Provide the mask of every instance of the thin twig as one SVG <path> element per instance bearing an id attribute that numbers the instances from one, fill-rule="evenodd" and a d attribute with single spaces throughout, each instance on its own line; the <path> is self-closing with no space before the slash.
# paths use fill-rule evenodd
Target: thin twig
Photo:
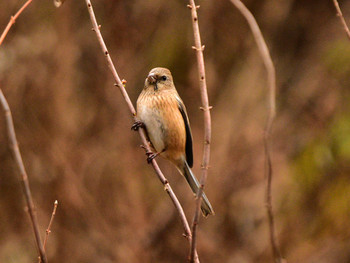
<path id="1" fill-rule="evenodd" d="M 5 115 L 10 146 L 12 152 L 17 166 L 21 175 L 22 179 L 21 180 L 27 205 L 33 228 L 37 246 L 40 256 L 42 262 L 46 263 L 47 261 L 46 255 L 43 246 L 39 232 L 39 230 L 36 213 L 30 189 L 28 178 L 23 162 L 17 141 L 13 123 L 12 115 L 9 106 L 5 97 L 0 87 L 0 102 L 3 109 Z"/>
<path id="2" fill-rule="evenodd" d="M 348 27 L 346 22 L 339 5 L 337 0 L 333 0 L 333 2 L 340 20 L 341 20 L 341 22 L 348 37 L 350 40 L 350 31 Z"/>
<path id="3" fill-rule="evenodd" d="M 11 111 L 7 101 L 0 87 L 0 102 L 2 107 L 4 111 L 6 121 L 9 140 L 10 146 L 12 152 L 17 166 L 21 175 L 22 179 L 21 180 L 26 201 L 28 210 L 31 220 L 32 225 L 41 262 L 45 263 L 48 262 L 47 259 L 40 236 L 35 207 L 33 201 L 30 189 L 28 178 L 22 158 L 16 137 Z M 12 26 L 16 21 L 16 20 L 23 11 L 33 0 L 28 0 L 17 12 L 14 16 L 11 16 L 10 20 L 0 37 L 0 47 L 3 42 Z"/>
<path id="4" fill-rule="evenodd" d="M 200 90 L 202 105 L 201 109 L 203 110 L 204 118 L 204 134 L 203 155 L 201 169 L 200 186 L 197 193 L 196 198 L 196 206 L 192 224 L 192 240 L 189 257 L 189 262 L 194 262 L 195 256 L 197 236 L 196 234 L 200 216 L 200 208 L 202 200 L 202 195 L 206 181 L 208 173 L 210 154 L 211 132 L 211 119 L 209 102 L 207 90 L 205 71 L 204 57 L 203 53 L 204 45 L 202 47 L 199 28 L 197 10 L 200 6 L 196 6 L 194 0 L 189 0 L 189 4 L 188 6 L 191 11 L 193 31 L 194 35 L 195 46 L 191 47 L 196 51 L 196 55 L 198 67 L 198 71 Z"/>
<path id="5" fill-rule="evenodd" d="M 240 0 L 230 0 L 242 14 L 247 21 L 250 27 L 267 71 L 269 94 L 269 110 L 264 133 L 265 164 L 265 176 L 267 180 L 265 194 L 265 203 L 267 211 L 269 226 L 270 240 L 275 263 L 286 262 L 282 258 L 275 233 L 274 217 L 272 207 L 272 199 L 271 188 L 273 172 L 271 158 L 271 141 L 270 137 L 272 125 L 276 114 L 276 79 L 275 68 L 265 41 L 258 25 L 253 15 Z"/>
<path id="6" fill-rule="evenodd" d="M 32 1 L 33 0 L 28 0 L 17 12 L 14 16 L 11 16 L 10 20 L 5 29 L 1 35 L 0 40 L 0 47 L 2 43 L 10 29 L 15 22 L 18 17 L 22 12 Z"/>
<path id="7" fill-rule="evenodd" d="M 46 233 L 43 245 L 43 247 L 46 253 L 46 246 L 48 239 L 49 235 L 51 232 L 51 227 L 56 213 L 57 205 L 58 207 L 58 203 L 57 199 L 54 203 L 54 206 L 51 216 L 48 227 L 46 230 Z M 40 257 L 38 263 L 40 263 L 41 262 Z"/>
<path id="8" fill-rule="evenodd" d="M 46 250 L 46 246 L 48 239 L 49 235 L 51 232 L 51 227 L 56 213 L 57 205 L 58 207 L 58 202 L 57 199 L 54 203 L 54 206 L 52 214 L 50 220 L 48 227 L 46 231 L 46 233 L 43 246 L 44 248 L 44 250 Z"/>
<path id="9" fill-rule="evenodd" d="M 100 31 L 100 27 L 97 23 L 96 19 L 91 2 L 90 0 L 85 0 L 93 27 L 93 31 L 95 31 L 98 41 L 104 54 L 108 64 L 108 66 L 113 76 L 116 83 L 115 84 L 119 89 L 122 94 L 133 117 L 134 121 L 136 121 L 136 112 L 134 107 L 132 103 L 124 86 L 124 84 L 121 80 L 115 68 L 104 41 L 102 35 Z M 191 244 L 192 236 L 191 231 L 187 220 L 182 207 L 171 187 L 167 180 L 160 169 L 155 159 L 152 160 L 152 165 L 159 179 L 162 183 L 166 192 L 167 192 L 171 199 L 177 210 L 183 225 L 184 231 L 184 235 Z M 146 152 L 150 152 L 151 150 L 146 138 L 145 132 L 141 127 L 138 131 L 140 136 Z"/>

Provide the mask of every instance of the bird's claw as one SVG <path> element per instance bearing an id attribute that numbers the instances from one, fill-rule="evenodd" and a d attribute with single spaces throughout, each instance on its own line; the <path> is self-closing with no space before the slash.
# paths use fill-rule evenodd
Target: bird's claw
<path id="1" fill-rule="evenodd" d="M 137 131 L 139 128 L 144 128 L 145 126 L 143 122 L 139 121 L 135 121 L 131 128 L 131 130 Z"/>
<path id="2" fill-rule="evenodd" d="M 146 153 L 147 157 L 147 163 L 150 164 L 154 158 L 155 158 L 160 154 L 158 153 L 148 152 Z"/>

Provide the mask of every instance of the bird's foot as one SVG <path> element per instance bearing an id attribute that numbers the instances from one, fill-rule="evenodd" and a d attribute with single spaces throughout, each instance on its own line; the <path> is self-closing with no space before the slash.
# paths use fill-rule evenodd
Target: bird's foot
<path id="1" fill-rule="evenodd" d="M 139 128 L 144 128 L 145 126 L 145 124 L 143 122 L 139 121 L 135 121 L 131 128 L 131 130 L 137 131 Z"/>
<path id="2" fill-rule="evenodd" d="M 154 158 L 155 158 L 161 153 L 159 152 L 155 153 L 151 152 L 146 152 L 147 158 L 147 163 L 150 164 Z"/>

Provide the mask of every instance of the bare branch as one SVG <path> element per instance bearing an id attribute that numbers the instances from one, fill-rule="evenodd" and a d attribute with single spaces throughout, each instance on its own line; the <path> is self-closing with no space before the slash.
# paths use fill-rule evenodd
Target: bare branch
<path id="1" fill-rule="evenodd" d="M 51 232 L 51 228 L 56 212 L 56 210 L 58 205 L 58 201 L 57 200 L 54 202 L 54 206 L 52 214 L 50 220 L 48 227 L 46 231 L 46 235 L 44 241 L 44 245 L 43 243 L 44 250 L 46 250 L 46 246 L 48 239 L 49 235 Z"/>
<path id="2" fill-rule="evenodd" d="M 5 29 L 1 35 L 0 40 L 0 47 L 7 34 L 12 26 L 16 21 L 16 20 L 18 17 L 23 11 L 32 1 L 33 0 L 28 0 L 17 12 L 14 16 L 11 16 L 10 20 Z"/>
<path id="3" fill-rule="evenodd" d="M 4 111 L 6 122 L 9 140 L 10 146 L 12 152 L 17 166 L 21 175 L 22 179 L 21 180 L 28 209 L 36 241 L 37 246 L 39 253 L 41 262 L 45 263 L 48 262 L 47 259 L 40 236 L 35 207 L 33 201 L 30 189 L 28 178 L 23 162 L 16 137 L 11 111 L 7 101 L 0 87 L 0 103 Z M 12 26 L 16 21 L 16 20 L 23 11 L 33 0 L 28 0 L 17 12 L 14 16 L 11 16 L 10 20 L 0 37 L 0 47 L 3 42 Z"/>
<path id="4" fill-rule="evenodd" d="M 34 232 L 35 237 L 37 246 L 40 256 L 42 262 L 45 263 L 47 262 L 46 254 L 45 253 L 39 232 L 39 230 L 36 213 L 30 189 L 28 178 L 23 162 L 21 155 L 16 137 L 12 116 L 9 106 L 5 97 L 1 89 L 0 90 L 0 103 L 4 111 L 5 116 L 6 120 L 8 135 L 11 148 L 15 161 L 20 173 L 22 178 L 21 182 L 23 187 L 25 197 Z"/>
<path id="5" fill-rule="evenodd" d="M 54 206 L 51 216 L 48 227 L 46 230 L 46 233 L 44 241 L 43 247 L 46 253 L 46 246 L 48 239 L 49 235 L 51 232 L 51 226 L 53 222 L 56 212 L 57 206 L 58 206 L 58 202 L 57 200 L 54 202 Z M 41 263 L 41 260 L 40 257 L 38 263 Z"/>
<path id="6" fill-rule="evenodd" d="M 344 17 L 341 10 L 337 0 L 333 0 L 333 2 L 340 20 L 349 39 L 350 39 L 350 31 L 347 25 Z"/>
<path id="7" fill-rule="evenodd" d="M 273 214 L 271 188 L 273 172 L 271 158 L 271 141 L 270 137 L 272 125 L 276 114 L 276 79 L 275 68 L 265 41 L 258 25 L 253 15 L 240 0 L 230 0 L 242 14 L 247 21 L 250 27 L 267 71 L 269 94 L 269 110 L 264 133 L 265 164 L 265 176 L 267 179 L 265 195 L 266 208 L 267 210 L 269 225 L 270 239 L 274 260 L 278 263 L 285 262 L 282 258 L 275 234 L 274 218 Z"/>
<path id="8" fill-rule="evenodd" d="M 116 83 L 115 86 L 117 86 L 125 100 L 130 111 L 133 117 L 134 121 L 136 121 L 136 112 L 134 107 L 128 95 L 124 86 L 125 82 L 123 83 L 120 78 L 115 68 L 104 41 L 102 35 L 100 31 L 100 27 L 97 22 L 96 19 L 91 2 L 92 1 L 86 0 L 85 1 L 88 9 L 94 32 L 95 32 L 103 53 L 104 54 L 108 64 L 108 66 L 113 76 Z M 159 179 L 162 183 L 166 192 L 167 192 L 171 199 L 177 210 L 183 225 L 184 230 L 184 234 L 188 241 L 191 242 L 192 236 L 190 228 L 182 207 L 171 187 L 167 180 L 160 169 L 155 159 L 152 160 L 152 165 Z M 151 150 L 146 138 L 145 132 L 141 127 L 138 131 L 140 136 L 146 152 L 150 152 Z"/>
<path id="9" fill-rule="evenodd" d="M 196 206 L 195 213 L 193 218 L 192 227 L 192 239 L 190 251 L 190 262 L 195 262 L 195 256 L 197 235 L 196 234 L 200 216 L 200 208 L 202 200 L 202 195 L 208 174 L 208 170 L 210 158 L 211 129 L 211 120 L 210 109 L 208 96 L 207 89 L 205 71 L 204 57 L 203 53 L 205 46 L 201 44 L 201 40 L 199 28 L 197 10 L 200 6 L 196 6 L 194 0 L 189 0 L 189 5 L 187 5 L 191 11 L 193 31 L 194 35 L 195 46 L 191 47 L 196 51 L 196 56 L 197 60 L 200 91 L 202 104 L 201 110 L 203 111 L 204 117 L 204 132 L 203 155 L 201 168 L 200 186 L 197 193 L 196 198 Z"/>

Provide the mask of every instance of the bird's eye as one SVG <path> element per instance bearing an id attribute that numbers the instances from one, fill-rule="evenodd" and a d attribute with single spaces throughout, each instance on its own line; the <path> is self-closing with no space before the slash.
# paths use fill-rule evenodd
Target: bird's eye
<path id="1" fill-rule="evenodd" d="M 162 76 L 161 79 L 161 80 L 166 81 L 167 79 L 167 77 L 166 76 Z"/>

